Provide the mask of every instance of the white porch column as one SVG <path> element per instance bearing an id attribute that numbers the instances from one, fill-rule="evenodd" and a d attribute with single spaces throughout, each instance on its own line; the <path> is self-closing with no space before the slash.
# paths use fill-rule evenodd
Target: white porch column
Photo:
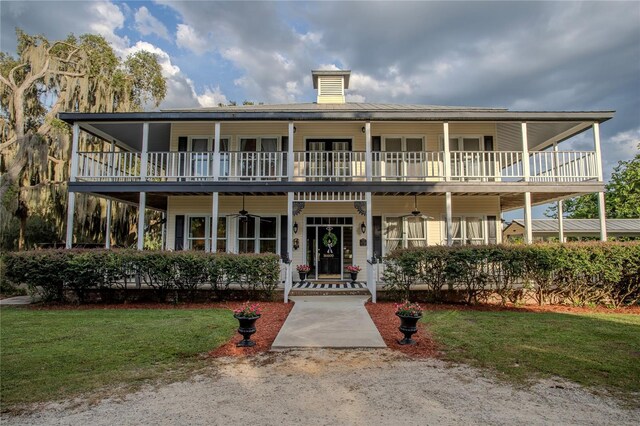
<path id="1" fill-rule="evenodd" d="M 559 230 L 559 241 L 562 243 L 566 242 L 564 234 L 564 222 L 563 213 L 564 215 L 563 208 L 563 201 L 561 200 L 557 202 L 557 204 L 558 224 Z"/>
<path id="2" fill-rule="evenodd" d="M 221 122 L 215 122 L 214 129 L 214 144 L 213 148 L 214 152 L 213 157 L 213 166 L 212 170 L 214 182 L 219 180 L 220 172 L 221 155 L 220 148 L 220 144 Z"/>
<path id="3" fill-rule="evenodd" d="M 372 302 L 376 304 L 376 283 L 374 273 L 374 267 L 372 263 L 373 257 L 373 237 L 372 192 L 365 192 L 366 210 L 366 233 L 367 243 L 366 247 L 367 259 L 367 286 L 371 294 Z"/>
<path id="4" fill-rule="evenodd" d="M 105 241 L 105 249 L 111 249 L 111 235 L 112 213 L 112 205 L 113 201 L 110 199 L 108 199 L 106 209 L 106 218 Z M 109 170 L 109 174 L 113 176 L 113 166 L 115 147 L 115 143 L 113 140 L 110 145 L 110 156 L 108 162 L 111 166 Z"/>
<path id="5" fill-rule="evenodd" d="M 138 222 L 137 248 L 137 250 L 143 250 L 144 246 L 144 240 L 145 220 L 146 198 L 146 192 L 140 192 Z"/>
<path id="6" fill-rule="evenodd" d="M 605 193 L 601 191 L 598 194 L 599 217 L 600 227 L 600 240 L 606 242 L 607 240 L 606 217 Z"/>
<path id="7" fill-rule="evenodd" d="M 443 159 L 444 163 L 445 181 L 451 181 L 451 166 L 450 147 L 449 126 L 449 122 L 443 122 L 443 130 L 444 134 L 443 137 L 444 157 Z M 448 193 L 448 194 L 450 198 L 450 193 Z"/>
<path id="8" fill-rule="evenodd" d="M 75 208 L 75 192 L 69 191 L 68 196 L 67 219 L 66 230 L 66 234 L 65 249 L 72 249 L 73 237 L 74 216 Z"/>
<path id="9" fill-rule="evenodd" d="M 452 212 L 452 197 L 451 192 L 446 192 L 446 236 L 447 246 L 452 246 L 453 240 Z"/>
<path id="10" fill-rule="evenodd" d="M 111 226 L 112 218 L 111 220 L 112 214 L 112 200 L 108 198 L 107 202 L 106 211 L 106 218 L 105 241 L 105 249 L 110 249 L 111 247 Z"/>
<path id="11" fill-rule="evenodd" d="M 598 178 L 598 182 L 603 182 L 603 175 L 602 160 L 599 129 L 599 125 L 598 121 L 593 123 L 594 146 L 596 154 L 596 162 Z M 607 241 L 606 216 L 606 212 L 605 193 L 601 191 L 598 194 L 599 219 L 600 225 L 600 241 Z"/>
<path id="12" fill-rule="evenodd" d="M 161 231 L 161 249 L 162 251 L 166 250 L 166 230 L 167 214 L 166 212 L 162 212 L 161 217 L 162 222 Z"/>
<path id="13" fill-rule="evenodd" d="M 294 192 L 288 192 L 287 197 L 287 218 L 288 216 L 287 225 L 287 256 L 290 262 L 284 267 L 286 268 L 285 281 L 284 302 L 287 304 L 289 292 L 292 288 L 293 266 L 293 227 L 294 221 L 293 208 Z M 290 138 L 290 143 L 292 146 L 292 141 Z"/>
<path id="14" fill-rule="evenodd" d="M 289 181 L 294 181 L 294 124 L 291 120 L 288 124 L 288 142 L 287 163 L 286 161 L 287 167 L 287 176 Z M 291 221 L 293 219 L 290 217 Z M 291 254 L 288 255 L 291 256 Z"/>
<path id="15" fill-rule="evenodd" d="M 73 231 L 75 207 L 75 192 L 69 190 L 68 195 L 67 222 L 65 248 L 68 249 L 72 248 L 73 238 Z M 76 180 L 78 169 L 78 162 L 79 130 L 79 124 L 75 122 L 73 126 L 72 145 L 70 178 L 70 182 L 75 182 Z"/>
<path id="16" fill-rule="evenodd" d="M 371 128 L 371 124 L 368 120 L 365 124 L 365 166 L 366 180 L 371 182 L 372 178 L 372 147 Z"/>
<path id="17" fill-rule="evenodd" d="M 524 181 L 527 182 L 530 180 L 530 163 L 528 145 L 527 125 L 526 121 L 521 123 L 522 143 L 522 159 L 523 165 Z"/>
<path id="18" fill-rule="evenodd" d="M 525 223 L 525 244 L 532 244 L 533 241 L 532 230 L 531 193 L 526 191 L 524 195 L 525 203 L 524 209 Z"/>
<path id="19" fill-rule="evenodd" d="M 599 123 L 594 122 L 592 126 L 594 139 L 594 147 L 596 155 L 596 165 L 597 169 L 598 181 L 602 182 L 603 180 L 602 158 L 601 153 L 600 137 L 599 130 Z"/>
<path id="20" fill-rule="evenodd" d="M 215 191 L 212 195 L 212 216 L 211 233 L 211 237 L 210 252 L 214 253 L 217 252 L 217 247 L 218 231 L 217 227 L 219 215 L 219 193 Z"/>
<path id="21" fill-rule="evenodd" d="M 149 122 L 144 122 L 143 125 L 142 143 L 141 158 L 141 169 L 140 173 L 141 177 L 141 181 L 146 181 L 147 174 L 148 168 L 148 144 L 149 126 Z"/>
<path id="22" fill-rule="evenodd" d="M 78 157 L 79 135 L 79 131 L 80 131 L 78 122 L 73 124 L 72 147 L 71 160 L 70 181 L 75 182 L 77 178 L 78 168 Z"/>

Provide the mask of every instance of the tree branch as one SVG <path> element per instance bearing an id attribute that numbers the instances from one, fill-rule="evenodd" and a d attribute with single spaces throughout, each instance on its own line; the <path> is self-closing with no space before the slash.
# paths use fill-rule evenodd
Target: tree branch
<path id="1" fill-rule="evenodd" d="M 14 73 L 14 72 L 23 67 L 27 66 L 29 64 L 23 63 L 17 65 L 9 71 L 8 76 L 9 80 L 12 84 L 13 88 L 15 88 L 17 87 L 17 83 L 15 82 Z"/>
<path id="2" fill-rule="evenodd" d="M 9 87 L 14 90 L 15 90 L 15 84 L 14 84 L 8 80 L 3 76 L 0 73 L 0 82 L 1 82 Z"/>

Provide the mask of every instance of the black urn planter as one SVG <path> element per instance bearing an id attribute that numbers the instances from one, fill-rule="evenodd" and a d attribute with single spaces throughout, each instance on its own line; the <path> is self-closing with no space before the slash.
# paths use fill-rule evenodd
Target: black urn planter
<path id="1" fill-rule="evenodd" d="M 355 284 L 357 280 L 358 274 L 358 272 L 350 272 L 350 276 L 352 284 Z"/>
<path id="2" fill-rule="evenodd" d="M 417 324 L 418 320 L 423 316 L 407 316 L 396 313 L 396 315 L 400 318 L 401 322 L 399 329 L 404 335 L 403 339 L 397 341 L 401 345 L 414 345 L 417 343 L 410 337 L 418 331 Z"/>
<path id="3" fill-rule="evenodd" d="M 304 284 L 306 281 L 306 277 L 307 279 L 308 272 L 299 272 L 300 284 Z"/>
<path id="4" fill-rule="evenodd" d="M 233 315 L 239 322 L 238 333 L 242 335 L 243 339 L 237 345 L 237 347 L 250 347 L 255 346 L 256 343 L 254 341 L 250 340 L 250 336 L 256 332 L 255 322 L 259 319 L 261 315 L 253 317 L 249 317 L 237 316 Z"/>

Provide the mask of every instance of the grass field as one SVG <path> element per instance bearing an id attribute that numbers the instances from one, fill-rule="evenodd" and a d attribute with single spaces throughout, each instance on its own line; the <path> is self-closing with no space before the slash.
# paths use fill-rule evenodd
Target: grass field
<path id="1" fill-rule="evenodd" d="M 45 310 L 39 311 L 21 308 L 4 308 L 0 309 L 0 399 L 3 411 L 24 403 L 61 399 L 111 385 L 137 386 L 152 380 L 178 378 L 199 365 L 197 355 L 220 346 L 232 336 L 237 323 L 230 311 L 219 309 L 145 309 Z"/>
<path id="2" fill-rule="evenodd" d="M 618 393 L 640 392 L 640 315 L 620 314 L 570 314 L 552 313 L 468 311 L 445 310 L 425 312 L 423 320 L 434 335 L 435 339 L 444 347 L 446 359 L 468 363 L 475 366 L 492 368 L 508 378 L 520 381 L 538 377 L 559 376 L 589 387 L 603 387 Z"/>

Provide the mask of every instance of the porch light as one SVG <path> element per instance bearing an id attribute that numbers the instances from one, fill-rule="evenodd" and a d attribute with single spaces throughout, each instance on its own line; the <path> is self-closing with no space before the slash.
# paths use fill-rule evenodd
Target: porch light
<path id="1" fill-rule="evenodd" d="M 297 234 L 298 232 L 298 228 L 299 230 L 297 222 L 294 222 L 293 229 L 294 234 Z"/>
<path id="2" fill-rule="evenodd" d="M 294 238 L 293 241 L 293 249 L 296 250 L 299 248 L 299 240 L 298 238 Z"/>
<path id="3" fill-rule="evenodd" d="M 364 222 L 362 222 L 360 226 L 360 230 L 362 234 L 365 234 L 366 232 L 366 226 Z"/>

